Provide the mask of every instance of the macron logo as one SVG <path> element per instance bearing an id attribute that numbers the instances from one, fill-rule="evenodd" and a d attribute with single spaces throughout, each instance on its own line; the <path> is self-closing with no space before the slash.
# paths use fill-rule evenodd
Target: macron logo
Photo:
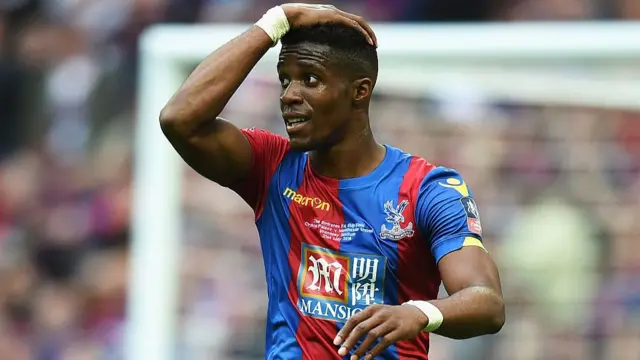
<path id="1" fill-rule="evenodd" d="M 298 193 L 290 188 L 286 188 L 283 193 L 285 197 L 290 199 L 298 204 L 303 206 L 307 206 L 324 211 L 329 211 L 331 206 L 328 202 L 326 202 L 319 198 L 315 197 L 308 197 Z"/>

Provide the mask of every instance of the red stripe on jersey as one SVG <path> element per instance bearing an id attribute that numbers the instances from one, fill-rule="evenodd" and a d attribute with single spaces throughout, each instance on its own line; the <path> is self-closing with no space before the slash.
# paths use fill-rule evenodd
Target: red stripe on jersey
<path id="1" fill-rule="evenodd" d="M 252 158 L 252 164 L 249 175 L 242 181 L 231 185 L 230 188 L 240 195 L 254 210 L 256 220 L 261 216 L 265 203 L 267 197 L 268 189 L 274 173 L 289 150 L 289 141 L 282 136 L 259 129 L 242 129 L 241 131 L 245 136 L 251 146 Z"/>
<path id="2" fill-rule="evenodd" d="M 415 233 L 413 238 L 398 242 L 398 299 L 400 303 L 410 300 L 428 300 L 435 299 L 438 294 L 439 285 L 441 281 L 439 273 L 427 241 L 419 234 L 419 226 L 415 226 Z M 416 204 L 418 197 L 420 186 L 425 177 L 435 166 L 420 158 L 414 156 L 401 184 L 398 196 L 398 203 L 404 200 L 409 200 L 409 212 L 415 214 Z M 429 333 L 423 332 L 416 338 L 397 343 L 399 360 L 420 359 L 425 359 L 429 349 Z"/>
<path id="3" fill-rule="evenodd" d="M 291 230 L 290 247 L 288 257 L 289 265 L 293 275 L 289 287 L 289 297 L 294 305 L 298 303 L 299 298 L 298 287 L 298 279 L 301 262 L 302 250 L 302 243 L 313 246 L 318 246 L 333 251 L 338 251 L 340 247 L 339 236 L 337 241 L 323 239 L 318 232 L 307 227 L 305 223 L 317 219 L 342 226 L 344 222 L 344 217 L 338 195 L 339 180 L 325 179 L 321 180 L 315 177 L 308 163 L 305 168 L 303 180 L 297 192 L 302 202 L 291 201 L 289 208 L 290 212 L 289 225 Z M 296 335 L 296 339 L 302 350 L 302 360 L 321 359 L 342 359 L 336 352 L 326 350 L 334 348 L 333 340 L 337 335 L 337 328 L 334 322 L 303 315 L 296 306 L 300 319 Z M 321 204 L 329 204 L 328 209 Z M 303 277 L 308 269 L 303 269 Z M 312 206 L 316 203 L 321 205 Z"/>

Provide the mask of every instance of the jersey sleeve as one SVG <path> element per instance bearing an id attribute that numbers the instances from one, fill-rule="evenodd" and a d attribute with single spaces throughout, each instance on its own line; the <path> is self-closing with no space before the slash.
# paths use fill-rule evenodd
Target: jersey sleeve
<path id="1" fill-rule="evenodd" d="M 253 209 L 257 218 L 260 214 L 264 205 L 268 187 L 272 177 L 280 163 L 289 149 L 289 144 L 288 140 L 281 136 L 261 129 L 251 128 L 241 130 L 251 145 L 252 153 L 252 164 L 249 176 L 245 180 L 229 187 L 234 191 L 240 195 Z"/>
<path id="2" fill-rule="evenodd" d="M 416 210 L 416 220 L 421 231 L 429 242 L 432 253 L 437 263 L 447 254 L 460 249 L 465 246 L 477 246 L 484 249 L 482 242 L 482 229 L 479 212 L 472 194 L 462 177 L 454 170 L 442 167 L 437 167 L 426 175 L 420 186 Z"/>

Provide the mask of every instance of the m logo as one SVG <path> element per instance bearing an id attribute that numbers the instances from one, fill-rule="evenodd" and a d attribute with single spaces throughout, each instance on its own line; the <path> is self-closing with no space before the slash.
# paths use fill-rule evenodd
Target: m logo
<path id="1" fill-rule="evenodd" d="M 346 274 L 344 266 L 344 261 L 340 261 L 332 259 L 328 260 L 320 254 L 315 254 L 311 253 L 307 259 L 309 264 L 307 271 L 312 277 L 311 283 L 304 288 L 313 296 L 313 294 L 322 294 L 324 298 L 333 298 L 345 300 L 344 286 L 344 282 Z"/>
<path id="2" fill-rule="evenodd" d="M 389 229 L 383 224 L 381 228 L 380 235 L 381 238 L 397 241 L 414 235 L 413 225 L 410 221 L 404 229 L 400 226 L 405 220 L 403 213 L 409 203 L 408 200 L 404 200 L 394 208 L 392 200 L 384 203 L 384 210 L 387 216 L 385 220 L 393 226 Z"/>
<path id="3" fill-rule="evenodd" d="M 302 251 L 302 260 L 298 277 L 298 291 L 300 296 L 298 307 L 302 314 L 319 318 L 343 322 L 347 320 L 351 315 L 361 311 L 369 305 L 383 303 L 384 279 L 386 260 L 383 256 L 341 253 L 328 250 L 320 247 L 303 244 Z"/>

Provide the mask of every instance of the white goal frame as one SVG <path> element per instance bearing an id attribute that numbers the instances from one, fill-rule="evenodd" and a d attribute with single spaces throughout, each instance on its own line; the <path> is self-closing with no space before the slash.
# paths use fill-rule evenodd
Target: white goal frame
<path id="1" fill-rule="evenodd" d="M 501 70 L 500 65 L 514 61 L 562 61 L 569 64 L 587 61 L 593 63 L 620 60 L 640 62 L 640 23 L 560 23 L 467 25 L 407 25 L 373 24 L 379 40 L 380 73 L 377 90 L 423 95 L 460 78 L 478 88 L 488 97 L 534 103 L 555 103 L 561 105 L 582 105 L 640 110 L 640 80 L 631 78 L 613 78 L 594 73 L 589 76 L 568 76 L 564 73 L 537 72 L 533 69 L 523 71 Z M 188 66 L 194 65 L 216 48 L 247 29 L 251 24 L 230 25 L 161 25 L 148 29 L 141 37 L 138 118 L 135 139 L 135 156 L 130 285 L 128 303 L 125 360 L 169 360 L 175 357 L 181 226 L 181 194 L 182 162 L 161 133 L 158 123 L 159 112 L 187 75 Z M 276 82 L 275 63 L 278 47 L 271 49 L 258 65 L 259 70 L 270 69 Z M 475 61 L 489 61 L 496 66 L 484 72 L 473 71 Z M 417 59 L 411 66 L 396 66 L 400 62 Z M 448 66 L 450 62 L 458 63 L 455 67 Z"/>

